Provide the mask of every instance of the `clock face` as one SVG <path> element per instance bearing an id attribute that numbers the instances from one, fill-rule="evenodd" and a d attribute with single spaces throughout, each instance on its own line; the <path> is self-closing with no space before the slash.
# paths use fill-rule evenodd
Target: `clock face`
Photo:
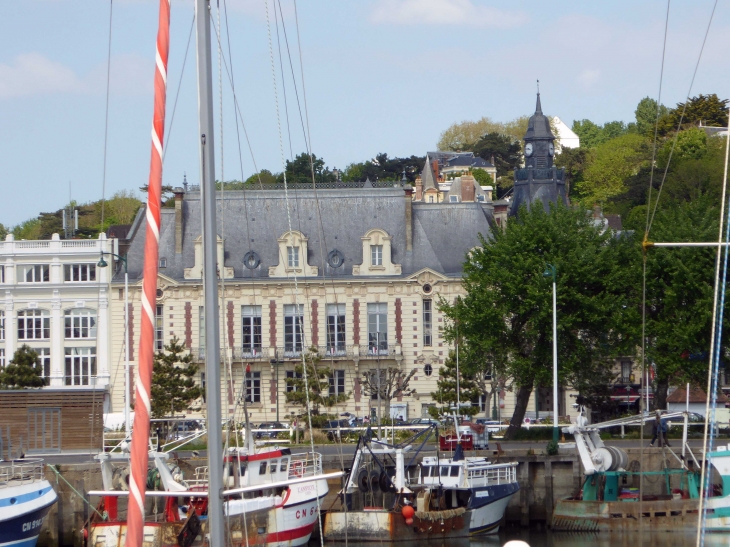
<path id="1" fill-rule="evenodd" d="M 552 156 L 554 155 L 554 147 L 553 143 L 550 143 L 548 149 L 549 155 Z"/>
<path id="2" fill-rule="evenodd" d="M 532 155 L 533 151 L 533 144 L 531 143 L 527 143 L 525 146 L 525 155 L 529 157 L 530 156 Z"/>

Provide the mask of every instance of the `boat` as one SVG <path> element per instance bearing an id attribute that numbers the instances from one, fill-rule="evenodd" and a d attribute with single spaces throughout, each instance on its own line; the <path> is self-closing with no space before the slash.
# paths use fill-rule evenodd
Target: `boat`
<path id="1" fill-rule="evenodd" d="M 661 419 L 684 417 L 685 421 L 681 458 L 668 447 L 663 448 L 669 452 L 666 456 L 680 463 L 680 467 L 654 470 L 628 470 L 628 455 L 620 447 L 606 446 L 600 438 L 601 429 L 623 425 L 642 425 L 657 418 L 648 414 L 591 425 L 587 425 L 581 413 L 576 424 L 563 428 L 564 433 L 574 434 L 577 452 L 582 463 L 585 477 L 580 491 L 574 496 L 556 502 L 552 517 L 552 528 L 556 531 L 586 531 L 597 532 L 626 531 L 645 529 L 658 531 L 696 530 L 700 505 L 701 466 L 686 443 L 688 412 L 661 413 Z M 730 446 L 722 446 L 707 454 L 706 462 L 715 469 L 722 479 L 722 483 L 715 485 L 706 501 L 707 531 L 730 531 Z M 661 482 L 663 493 L 640 496 L 636 486 L 643 476 L 646 484 Z"/>
<path id="2" fill-rule="evenodd" d="M 428 428 L 402 444 L 394 445 L 371 439 L 369 434 L 360 438 L 342 496 L 345 507 L 340 511 L 326 513 L 322 532 L 326 541 L 387 542 L 459 538 L 497 532 L 509 500 L 519 489 L 516 474 L 517 463 L 493 464 L 483 457 L 465 457 L 460 443 L 452 456 L 447 458 L 425 457 L 417 467 L 412 465 L 425 442 L 411 455 L 413 441 L 435 428 Z M 405 464 L 406 455 L 410 455 L 409 463 Z"/>
<path id="3" fill-rule="evenodd" d="M 45 518 L 51 508 L 57 501 L 57 495 L 50 483 L 45 477 L 43 459 L 19 459 L 0 463 L 0 547 L 10 546 L 17 547 L 35 547 Z"/>

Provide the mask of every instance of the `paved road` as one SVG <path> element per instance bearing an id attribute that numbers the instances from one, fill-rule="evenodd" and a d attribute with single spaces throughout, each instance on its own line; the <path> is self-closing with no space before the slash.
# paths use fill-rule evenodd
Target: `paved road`
<path id="1" fill-rule="evenodd" d="M 341 454 L 346 463 L 353 457 L 355 444 L 344 444 L 342 445 L 315 445 L 315 450 L 326 456 L 337 456 Z M 44 460 L 50 464 L 65 464 L 91 462 L 95 463 L 93 455 L 81 454 L 62 455 L 43 455 Z M 537 450 L 543 450 L 548 441 L 499 441 L 502 450 L 523 449 L 533 448 Z M 639 439 L 611 439 L 607 444 L 625 448 L 640 448 Z M 186 459 L 197 457 L 206 458 L 207 450 L 193 451 L 182 451 L 176 451 L 179 458 Z M 702 439 L 690 439 L 689 444 L 692 449 L 699 449 L 702 445 Z M 309 450 L 309 446 L 300 445 L 292 448 L 293 453 Z M 427 444 L 423 450 L 430 451 L 435 451 L 437 447 L 435 444 Z M 681 443 L 679 439 L 670 441 L 673 448 L 679 447 Z M 716 441 L 715 445 L 728 443 L 727 439 Z M 497 449 L 493 439 L 490 444 L 490 449 Z M 649 439 L 645 439 L 645 446 L 648 445 Z M 655 446 L 654 450 L 658 450 Z"/>

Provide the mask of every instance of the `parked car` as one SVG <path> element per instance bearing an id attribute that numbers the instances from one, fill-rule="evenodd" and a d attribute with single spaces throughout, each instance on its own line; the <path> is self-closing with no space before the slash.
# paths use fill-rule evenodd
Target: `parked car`
<path id="1" fill-rule="evenodd" d="M 437 420 L 430 418 L 415 418 L 408 421 L 407 424 L 410 425 L 426 426 L 433 425 L 437 427 L 441 427 L 441 423 Z M 422 430 L 423 428 L 412 429 L 415 432 Z"/>
<path id="2" fill-rule="evenodd" d="M 475 423 L 485 426 L 490 434 L 499 433 L 502 429 L 502 424 L 498 421 L 485 418 L 479 418 L 475 420 Z"/>
<path id="3" fill-rule="evenodd" d="M 352 426 L 348 419 L 343 419 L 339 420 L 334 420 L 326 422 L 324 429 L 325 429 L 328 437 L 331 441 L 341 440 L 341 436 L 353 433 Z"/>
<path id="4" fill-rule="evenodd" d="M 273 439 L 277 438 L 278 431 L 265 431 L 270 430 L 285 429 L 285 425 L 280 422 L 263 422 L 258 426 L 254 432 L 255 439 L 259 439 L 266 438 Z"/>

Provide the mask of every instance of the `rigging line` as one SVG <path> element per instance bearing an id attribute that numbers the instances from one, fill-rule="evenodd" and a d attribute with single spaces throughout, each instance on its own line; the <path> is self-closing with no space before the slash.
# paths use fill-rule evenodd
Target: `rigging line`
<path id="1" fill-rule="evenodd" d="M 701 467 L 701 474 L 696 545 L 700 547 L 704 545 L 704 534 L 706 521 L 704 516 L 705 480 L 710 478 L 706 470 L 707 465 L 708 425 L 711 392 L 713 383 L 713 359 L 717 352 L 716 362 L 719 362 L 719 351 L 720 345 L 719 340 L 723 324 L 717 322 L 718 308 L 718 297 L 721 255 L 723 248 L 722 244 L 723 238 L 723 222 L 725 222 L 725 212 L 727 191 L 728 161 L 730 153 L 730 137 L 727 137 L 724 164 L 722 193 L 720 217 L 720 224 L 718 236 L 718 245 L 716 257 L 715 280 L 713 299 L 712 329 L 710 347 L 710 359 L 708 369 L 707 398 L 703 439 L 703 463 Z M 722 302 L 724 306 L 725 285 L 727 270 L 727 254 L 726 252 L 723 282 Z M 722 322 L 723 309 L 720 307 L 719 314 Z M 728 230 L 730 230 L 730 220 L 728 220 Z M 727 212 L 730 213 L 730 205 Z M 728 233 L 726 240 L 730 237 Z"/>
<path id="2" fill-rule="evenodd" d="M 665 24 L 663 45 L 658 94 L 657 103 L 657 107 L 653 145 L 650 178 L 647 203 L 650 205 L 647 208 L 645 232 L 645 238 L 648 238 L 649 228 L 649 217 L 654 174 L 655 168 L 656 149 L 658 134 L 658 124 L 661 108 L 661 100 L 664 68 L 665 60 L 670 4 L 671 0 L 667 0 L 667 7 L 665 20 Z"/>
<path id="3" fill-rule="evenodd" d="M 168 137 L 167 141 L 168 145 L 164 148 L 162 157 L 163 165 L 170 142 L 171 132 L 172 126 L 175 118 L 175 114 L 183 77 L 190 44 L 195 21 L 195 12 L 193 12 L 193 17 L 191 23 L 188 39 L 183 60 L 181 72 L 173 105 L 173 108 L 169 125 L 165 133 Z"/>
<path id="4" fill-rule="evenodd" d="M 686 98 L 678 124 L 664 171 L 654 206 L 648 226 L 647 233 L 650 231 L 660 198 L 666 178 L 678 137 L 686 111 L 692 89 L 698 70 L 706 42 L 717 5 L 718 0 L 715 0 L 705 33 L 702 44 L 694 70 Z M 652 205 L 649 202 L 648 206 L 650 210 Z"/>
<path id="5" fill-rule="evenodd" d="M 279 27 L 278 14 L 281 13 L 282 25 L 284 17 L 279 0 L 278 0 L 279 6 L 279 11 L 276 10 L 277 2 L 273 2 L 276 27 L 277 46 L 281 78 L 282 83 L 285 112 L 285 117 L 287 128 L 287 132 L 290 151 L 290 158 L 294 159 L 293 152 L 290 127 L 288 111 L 288 105 L 282 59 L 281 52 L 281 46 L 279 32 Z"/>
<path id="6" fill-rule="evenodd" d="M 105 198 L 106 178 L 107 156 L 108 129 L 109 107 L 110 81 L 110 66 L 112 37 L 113 5 L 113 0 L 110 0 L 109 23 L 107 62 L 106 95 L 105 104 L 104 138 L 103 161 L 102 188 L 102 199 L 101 222 L 100 230 L 104 232 L 105 208 Z"/>
<path id="7" fill-rule="evenodd" d="M 274 62 L 270 23 L 268 0 L 265 1 L 266 10 L 267 30 L 275 100 L 279 145 L 282 162 L 287 217 L 290 234 L 292 229 L 288 191 L 288 186 L 286 176 L 286 167 L 281 126 L 277 87 L 276 82 L 276 74 Z M 305 387 L 308 420 L 310 429 L 310 444 L 313 457 L 314 459 L 314 443 L 312 431 L 312 426 L 308 379 L 306 357 L 306 353 L 302 351 L 303 376 Z M 315 482 L 315 495 L 317 502 L 317 511 L 320 534 L 321 547 L 324 547 L 324 540 L 322 532 L 321 511 L 321 505 L 317 482 Z M 299 292 L 296 270 L 293 272 L 295 292 L 295 313 L 298 313 L 299 307 L 298 299 Z M 303 325 L 300 325 L 300 330 L 302 337 L 302 341 L 304 341 Z M 316 459 L 315 461 L 315 472 L 316 470 Z"/>
<path id="8" fill-rule="evenodd" d="M 223 65 L 226 70 L 227 77 L 232 90 L 234 106 L 234 111 L 238 114 L 244 133 L 251 157 L 259 183 L 261 189 L 263 189 L 263 185 L 261 180 L 260 173 L 256 163 L 251 144 L 243 117 L 241 112 L 236 93 L 232 75 L 232 67 L 229 67 L 224 54 L 222 57 Z M 213 27 L 218 42 L 220 45 L 221 38 L 215 25 Z M 227 9 L 224 1 L 224 8 L 227 18 Z"/>

